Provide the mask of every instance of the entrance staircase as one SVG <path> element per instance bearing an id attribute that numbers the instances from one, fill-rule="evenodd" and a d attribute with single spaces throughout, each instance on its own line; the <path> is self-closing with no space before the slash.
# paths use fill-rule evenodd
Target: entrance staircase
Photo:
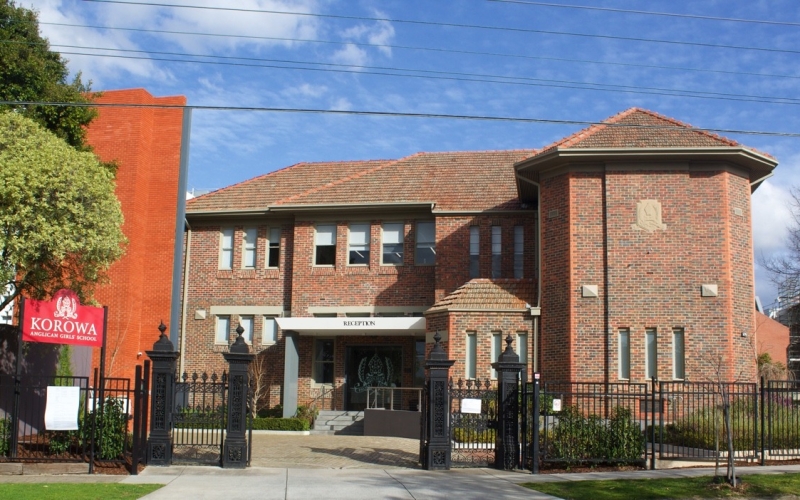
<path id="1" fill-rule="evenodd" d="M 344 435 L 364 435 L 364 426 L 363 421 L 364 415 L 363 411 L 347 411 L 321 410 L 315 420 L 311 434 Z"/>

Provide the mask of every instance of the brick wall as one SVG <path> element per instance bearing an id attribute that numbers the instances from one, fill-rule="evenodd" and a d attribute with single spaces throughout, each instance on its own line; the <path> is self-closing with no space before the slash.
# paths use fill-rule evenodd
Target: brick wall
<path id="1" fill-rule="evenodd" d="M 692 381 L 712 380 L 719 375 L 726 380 L 752 380 L 755 369 L 751 336 L 742 336 L 742 332 L 753 332 L 753 272 L 748 179 L 722 167 L 699 169 L 673 165 L 662 169 L 607 166 L 594 172 L 563 174 L 542 182 L 543 248 L 542 369 L 547 379 L 618 381 L 619 329 L 630 330 L 631 381 L 642 381 L 645 377 L 645 330 L 657 330 L 657 375 L 660 380 L 673 380 L 673 330 L 680 329 L 684 332 L 686 377 Z M 634 229 L 637 201 L 654 200 L 660 201 L 666 230 L 645 231 Z M 700 297 L 702 284 L 717 284 L 718 297 Z M 581 297 L 581 285 L 597 285 L 599 297 Z"/>
<path id="2" fill-rule="evenodd" d="M 98 116 L 88 129 L 87 141 L 103 161 L 117 162 L 116 194 L 121 203 L 124 216 L 123 231 L 128 240 L 125 255 L 109 269 L 109 283 L 98 288 L 95 297 L 98 303 L 109 306 L 106 370 L 108 376 L 133 377 L 135 365 L 145 360 L 137 354 L 150 349 L 159 336 L 158 321 L 169 319 L 175 226 L 177 205 L 182 117 L 183 109 L 100 107 Z M 104 91 L 96 101 L 103 104 L 118 103 L 123 104 L 186 105 L 186 97 L 155 97 L 142 89 Z M 100 353 L 94 352 L 94 366 L 98 365 Z"/>

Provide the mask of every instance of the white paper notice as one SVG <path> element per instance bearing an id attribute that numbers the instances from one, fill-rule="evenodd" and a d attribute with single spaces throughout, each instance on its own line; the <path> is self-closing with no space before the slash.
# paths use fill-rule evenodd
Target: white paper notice
<path id="1" fill-rule="evenodd" d="M 48 386 L 45 413 L 45 428 L 48 430 L 78 430 L 78 415 L 80 403 L 80 387 L 72 387 Z"/>
<path id="2" fill-rule="evenodd" d="M 552 411 L 554 412 L 558 412 L 562 411 L 562 404 L 561 399 L 553 399 L 552 404 Z"/>
<path id="3" fill-rule="evenodd" d="M 481 414 L 481 399 L 461 399 L 461 413 L 477 414 Z"/>

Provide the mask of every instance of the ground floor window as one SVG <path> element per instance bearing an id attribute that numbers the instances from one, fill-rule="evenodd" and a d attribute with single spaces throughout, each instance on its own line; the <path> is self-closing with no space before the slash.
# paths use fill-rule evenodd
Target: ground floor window
<path id="1" fill-rule="evenodd" d="M 314 356 L 313 379 L 316 384 L 333 384 L 334 380 L 334 339 L 315 339 Z"/>

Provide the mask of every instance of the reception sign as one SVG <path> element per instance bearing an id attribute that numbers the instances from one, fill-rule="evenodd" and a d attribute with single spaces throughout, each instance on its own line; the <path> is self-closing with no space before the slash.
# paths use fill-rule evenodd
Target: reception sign
<path id="1" fill-rule="evenodd" d="M 22 341 L 78 345 L 97 347 L 102 347 L 104 332 L 104 309 L 100 307 L 81 306 L 77 296 L 72 290 L 59 290 L 53 297 L 51 301 L 41 301 L 29 299 L 25 301 L 22 334 Z"/>

